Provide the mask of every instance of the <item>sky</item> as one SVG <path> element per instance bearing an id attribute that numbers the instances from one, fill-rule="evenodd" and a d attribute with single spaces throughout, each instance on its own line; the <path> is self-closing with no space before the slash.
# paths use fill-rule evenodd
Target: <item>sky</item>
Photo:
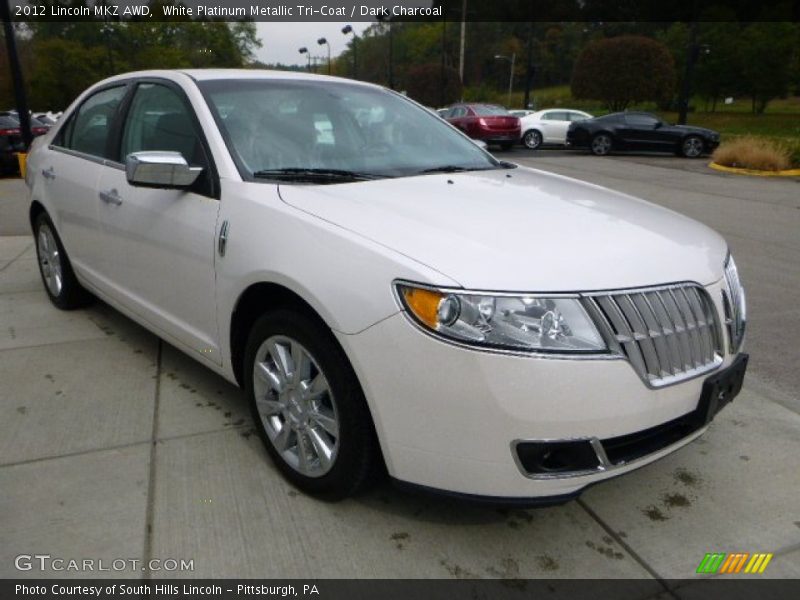
<path id="1" fill-rule="evenodd" d="M 313 55 L 327 57 L 327 47 L 318 45 L 316 40 L 324 36 L 330 44 L 332 57 L 336 56 L 345 49 L 348 42 L 352 38 L 352 34 L 342 34 L 341 30 L 345 25 L 350 24 L 359 36 L 371 23 L 365 22 L 257 22 L 256 26 L 258 35 L 262 43 L 262 47 L 256 51 L 256 58 L 262 62 L 267 63 L 298 64 L 303 65 L 307 64 L 307 56 L 299 54 L 298 49 L 306 46 Z"/>

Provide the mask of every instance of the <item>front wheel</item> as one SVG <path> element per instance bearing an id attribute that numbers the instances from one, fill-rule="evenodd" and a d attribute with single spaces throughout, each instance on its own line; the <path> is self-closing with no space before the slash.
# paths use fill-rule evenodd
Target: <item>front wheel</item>
<path id="1" fill-rule="evenodd" d="M 542 135 L 539 131 L 535 130 L 528 130 L 524 135 L 522 139 L 523 145 L 527 148 L 533 150 L 538 149 L 541 145 L 543 140 Z"/>
<path id="2" fill-rule="evenodd" d="M 48 215 L 42 211 L 36 218 L 34 222 L 34 232 L 39 269 L 45 289 L 52 303 L 57 307 L 63 310 L 70 310 L 82 307 L 90 303 L 92 299 L 91 294 L 83 288 L 77 280 L 66 252 L 53 224 Z"/>
<path id="3" fill-rule="evenodd" d="M 596 135 L 592 139 L 590 148 L 592 153 L 597 156 L 606 156 L 611 152 L 613 145 L 613 141 L 610 135 L 606 133 L 601 133 Z"/>
<path id="4" fill-rule="evenodd" d="M 245 375 L 246 391 L 257 428 L 271 458 L 284 477 L 304 492 L 329 500 L 337 500 L 353 495 L 367 484 L 377 469 L 380 454 L 369 410 L 357 378 L 348 360 L 328 329 L 323 324 L 299 312 L 281 309 L 267 313 L 255 323 L 248 340 L 245 355 Z"/>
<path id="5" fill-rule="evenodd" d="M 699 136 L 690 136 L 685 138 L 681 146 L 681 154 L 687 158 L 696 158 L 702 155 L 704 148 L 704 142 Z"/>

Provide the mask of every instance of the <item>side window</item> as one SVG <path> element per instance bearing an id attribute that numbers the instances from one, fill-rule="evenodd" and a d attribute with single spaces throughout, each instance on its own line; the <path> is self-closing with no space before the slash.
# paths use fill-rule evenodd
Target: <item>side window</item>
<path id="1" fill-rule="evenodd" d="M 626 121 L 628 125 L 641 128 L 654 128 L 659 121 L 655 118 L 651 116 L 647 115 L 642 115 L 630 114 L 625 116 Z"/>
<path id="2" fill-rule="evenodd" d="M 547 112 L 542 115 L 541 120 L 556 120 L 554 115 L 556 114 L 553 112 Z"/>
<path id="3" fill-rule="evenodd" d="M 459 118 L 465 116 L 467 112 L 465 108 L 463 107 L 457 107 L 453 109 L 452 110 L 449 116 L 452 118 Z"/>
<path id="4" fill-rule="evenodd" d="M 112 123 L 126 90 L 125 86 L 119 86 L 100 91 L 85 100 L 68 124 L 63 141 L 63 146 L 76 151 L 103 158 L 109 158 L 106 151 Z"/>
<path id="5" fill-rule="evenodd" d="M 202 144 L 196 130 L 190 110 L 177 93 L 165 85 L 150 83 L 143 83 L 138 85 L 127 115 L 122 138 L 120 157 L 123 161 L 128 154 L 140 151 L 171 151 L 180 152 L 189 164 L 207 167 L 207 162 Z"/>
<path id="6" fill-rule="evenodd" d="M 572 122 L 580 122 L 585 120 L 589 118 L 588 116 L 582 113 L 576 112 L 572 112 L 568 113 L 569 117 Z"/>

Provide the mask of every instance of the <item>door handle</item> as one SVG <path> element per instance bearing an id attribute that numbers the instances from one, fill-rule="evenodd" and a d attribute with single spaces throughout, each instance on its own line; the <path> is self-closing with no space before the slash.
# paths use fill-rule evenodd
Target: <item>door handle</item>
<path id="1" fill-rule="evenodd" d="M 117 189 L 112 189 L 108 191 L 101 191 L 98 195 L 101 200 L 106 203 L 111 205 L 118 206 L 122 204 L 122 200 L 118 194 Z"/>
<path id="2" fill-rule="evenodd" d="M 43 169 L 41 173 L 42 173 L 42 176 L 46 179 L 54 180 L 56 178 L 53 167 L 52 166 L 47 169 Z"/>

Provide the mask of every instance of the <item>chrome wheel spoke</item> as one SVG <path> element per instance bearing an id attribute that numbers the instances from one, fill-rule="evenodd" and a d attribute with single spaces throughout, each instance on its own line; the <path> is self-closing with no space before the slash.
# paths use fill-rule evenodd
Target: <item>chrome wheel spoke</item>
<path id="1" fill-rule="evenodd" d="M 315 427 L 308 430 L 308 436 L 311 441 L 314 451 L 318 458 L 322 467 L 325 468 L 331 464 L 333 456 L 333 444 L 325 438 L 324 434 L 320 433 Z"/>
<path id="2" fill-rule="evenodd" d="M 293 366 L 292 379 L 293 383 L 298 384 L 306 380 L 310 377 L 311 367 L 311 362 L 309 356 L 301 346 L 295 343 L 291 347 L 291 355 Z"/>
<path id="3" fill-rule="evenodd" d="M 258 377 L 277 393 L 282 393 L 285 387 L 286 381 L 282 373 L 277 369 L 272 367 L 264 362 L 257 362 L 255 370 L 256 376 Z"/>
<path id="4" fill-rule="evenodd" d="M 294 367 L 289 349 L 284 344 L 276 343 L 272 343 L 269 348 L 269 353 L 273 360 L 283 380 L 287 381 L 291 380 L 291 377 Z"/>
<path id="5" fill-rule="evenodd" d="M 280 452 L 284 452 L 288 448 L 291 435 L 292 431 L 288 424 L 284 422 L 283 425 L 278 434 L 273 440 L 274 447 Z"/>
<path id="6" fill-rule="evenodd" d="M 296 446 L 298 462 L 299 471 L 304 472 L 309 470 L 309 450 L 308 443 L 304 434 L 301 432 L 297 434 L 297 446 Z"/>
<path id="7" fill-rule="evenodd" d="M 339 438 L 339 432 L 338 423 L 336 419 L 319 411 L 313 411 L 309 413 L 309 419 L 316 425 L 317 425 L 323 429 L 334 438 Z"/>
<path id="8" fill-rule="evenodd" d="M 266 398 L 257 398 L 256 403 L 260 414 L 265 417 L 269 417 L 274 415 L 281 414 L 285 409 L 285 405 L 278 401 Z"/>
<path id="9" fill-rule="evenodd" d="M 312 380 L 310 384 L 303 386 L 304 392 L 304 397 L 308 400 L 313 400 L 317 399 L 324 394 L 329 391 L 329 387 L 327 379 L 323 373 L 318 373 L 314 379 Z"/>

